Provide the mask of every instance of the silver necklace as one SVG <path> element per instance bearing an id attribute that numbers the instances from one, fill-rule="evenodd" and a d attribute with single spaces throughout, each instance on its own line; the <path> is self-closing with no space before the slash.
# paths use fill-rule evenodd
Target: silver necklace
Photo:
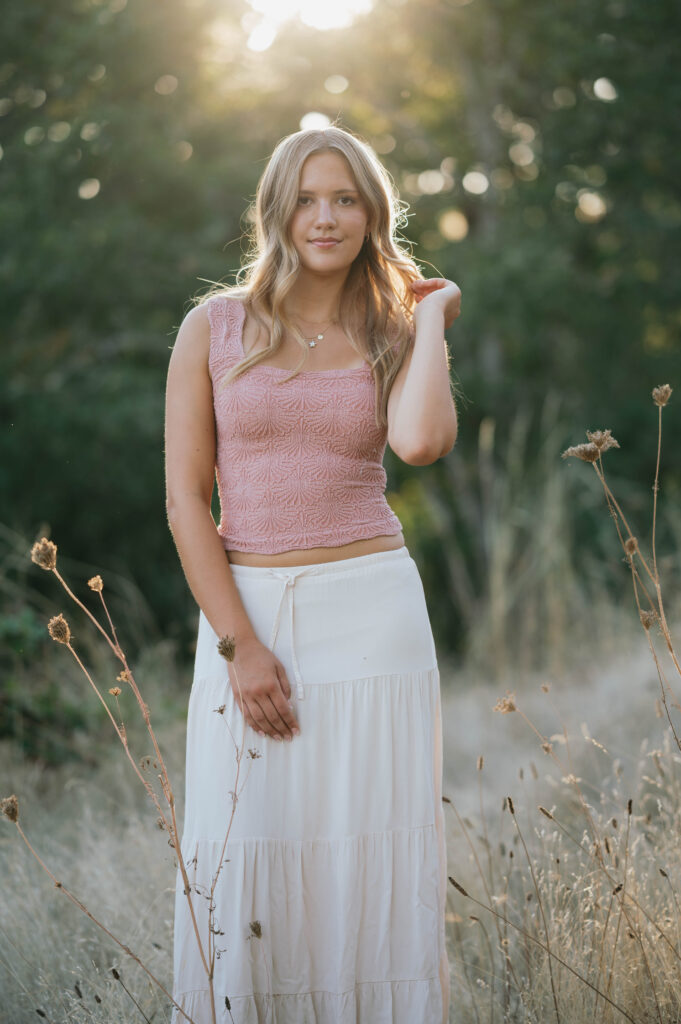
<path id="1" fill-rule="evenodd" d="M 325 334 L 329 327 L 337 323 L 336 319 L 326 322 L 324 332 L 317 333 L 313 338 L 304 338 L 310 348 L 316 347 L 318 341 L 320 341 L 324 339 Z"/>

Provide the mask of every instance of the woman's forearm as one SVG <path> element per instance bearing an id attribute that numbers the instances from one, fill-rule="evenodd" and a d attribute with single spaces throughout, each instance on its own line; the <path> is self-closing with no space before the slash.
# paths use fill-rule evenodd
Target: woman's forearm
<path id="1" fill-rule="evenodd" d="M 236 642 L 255 637 L 255 632 L 245 610 L 229 564 L 225 550 L 208 506 L 200 496 L 185 495 L 178 501 L 168 504 L 168 522 L 190 590 L 212 628 L 219 637 L 228 634 L 236 638 Z"/>

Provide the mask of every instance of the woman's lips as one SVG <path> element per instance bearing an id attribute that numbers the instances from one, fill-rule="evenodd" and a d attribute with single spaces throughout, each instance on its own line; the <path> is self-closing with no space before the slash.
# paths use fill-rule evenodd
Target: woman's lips
<path id="1" fill-rule="evenodd" d="M 321 249 L 325 249 L 330 248 L 340 243 L 332 240 L 328 241 L 317 241 L 315 240 L 310 243 Z"/>

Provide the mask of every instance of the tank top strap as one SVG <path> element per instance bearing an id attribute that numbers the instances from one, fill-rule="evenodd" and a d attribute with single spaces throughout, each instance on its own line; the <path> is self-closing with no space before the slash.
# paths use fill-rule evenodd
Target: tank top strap
<path id="1" fill-rule="evenodd" d="M 242 308 L 240 303 L 223 295 L 217 295 L 208 300 L 207 311 L 210 327 L 209 369 L 213 378 L 240 360 L 240 350 L 238 340 L 238 333 L 241 329 Z"/>

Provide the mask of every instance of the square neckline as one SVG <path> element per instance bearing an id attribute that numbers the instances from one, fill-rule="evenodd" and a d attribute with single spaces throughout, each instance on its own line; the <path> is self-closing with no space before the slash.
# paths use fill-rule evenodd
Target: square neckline
<path id="1" fill-rule="evenodd" d="M 334 376 L 367 372 L 372 373 L 371 365 L 365 359 L 361 367 L 320 370 L 299 370 L 295 375 L 309 375 Z M 235 301 L 240 309 L 241 322 L 239 328 L 235 335 L 236 341 L 241 358 L 247 358 L 243 346 L 243 335 L 246 316 L 245 305 L 236 298 Z M 249 367 L 249 372 L 258 369 L 289 375 L 295 371 L 292 369 L 260 364 Z"/>

